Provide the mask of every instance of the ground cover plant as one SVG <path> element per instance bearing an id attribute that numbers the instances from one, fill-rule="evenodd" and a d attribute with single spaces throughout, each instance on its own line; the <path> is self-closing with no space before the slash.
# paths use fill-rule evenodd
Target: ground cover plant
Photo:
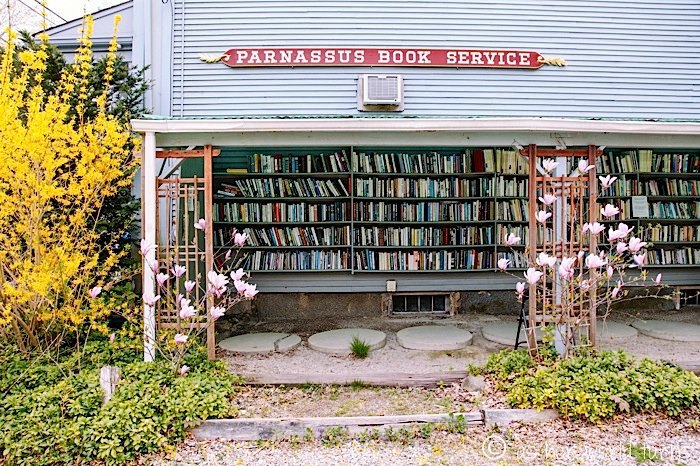
<path id="1" fill-rule="evenodd" d="M 30 361 L 5 348 L 0 354 L 0 459 L 7 465 L 36 465 L 87 464 L 99 459 L 107 464 L 121 464 L 143 454 L 162 450 L 185 438 L 187 428 L 207 418 L 231 417 L 235 415 L 232 399 L 239 379 L 230 374 L 223 363 L 207 360 L 205 351 L 193 348 L 184 359 L 190 369 L 186 375 L 174 374 L 168 361 L 162 360 L 151 363 L 142 362 L 142 349 L 118 338 L 111 342 L 106 338 L 90 341 L 78 356 L 74 351 L 63 355 L 57 360 L 35 358 Z M 111 400 L 104 404 L 99 383 L 99 368 L 106 363 L 119 365 L 123 377 Z"/>
<path id="2" fill-rule="evenodd" d="M 620 351 L 589 352 L 564 359 L 557 358 L 554 352 L 539 361 L 535 361 L 524 351 L 505 350 L 491 355 L 483 370 L 484 374 L 491 378 L 498 388 L 505 391 L 508 402 L 515 407 L 544 409 L 549 408 L 557 409 L 564 418 L 581 419 L 596 422 L 624 413 L 662 412 L 676 417 L 688 409 L 700 413 L 700 377 L 667 362 L 647 359 L 637 360 Z"/>

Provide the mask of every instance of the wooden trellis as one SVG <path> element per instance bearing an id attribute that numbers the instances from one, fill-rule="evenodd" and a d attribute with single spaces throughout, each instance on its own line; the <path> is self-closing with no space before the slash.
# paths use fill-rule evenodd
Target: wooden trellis
<path id="1" fill-rule="evenodd" d="M 591 145 L 586 149 L 543 149 L 532 144 L 519 152 L 529 158 L 529 208 L 528 257 L 530 264 L 534 264 L 538 255 L 543 252 L 556 257 L 575 257 L 582 251 L 584 255 L 596 250 L 595 235 L 582 235 L 583 224 L 595 222 L 598 217 L 595 169 L 579 176 L 570 174 L 572 169 L 576 167 L 578 160 L 585 159 L 591 165 L 595 165 L 597 156 L 603 152 Z M 596 325 L 595 292 L 589 292 L 587 299 L 582 300 L 572 284 L 561 279 L 557 272 L 552 276 L 544 275 L 540 283 L 529 287 L 528 328 L 527 336 L 529 352 L 535 356 L 538 352 L 537 335 L 548 326 L 556 333 L 565 354 L 569 354 L 577 348 L 594 346 L 596 339 Z M 558 175 L 538 171 L 544 157 L 560 161 L 560 165 L 568 165 L 566 174 Z M 544 224 L 537 221 L 536 213 L 545 208 L 538 199 L 546 194 L 557 196 L 557 202 L 545 210 L 553 214 Z M 575 266 L 575 275 L 588 276 L 581 256 Z M 564 163 L 572 158 L 576 158 L 574 163 Z"/>
<path id="2" fill-rule="evenodd" d="M 182 178 L 176 174 L 156 179 L 156 235 L 158 246 L 156 253 L 158 268 L 155 272 L 172 273 L 173 265 L 186 267 L 186 272 L 180 280 L 180 287 L 185 280 L 193 280 L 198 284 L 192 294 L 192 302 L 200 302 L 202 295 L 200 287 L 207 273 L 213 266 L 212 197 L 211 185 L 212 173 L 212 158 L 221 152 L 208 145 L 199 150 L 176 150 L 160 151 L 156 153 L 157 158 L 202 158 L 204 162 L 204 177 Z M 182 324 L 173 299 L 172 280 L 168 280 L 165 296 L 158 303 L 156 311 L 156 322 L 159 329 L 169 328 L 179 330 Z M 212 304 L 208 299 L 206 305 L 206 316 L 202 316 L 198 322 L 186 324 L 202 327 L 207 326 L 207 345 L 209 357 L 215 357 L 215 327 L 208 311 Z M 205 219 L 206 227 L 203 232 L 193 226 L 201 218 Z"/>

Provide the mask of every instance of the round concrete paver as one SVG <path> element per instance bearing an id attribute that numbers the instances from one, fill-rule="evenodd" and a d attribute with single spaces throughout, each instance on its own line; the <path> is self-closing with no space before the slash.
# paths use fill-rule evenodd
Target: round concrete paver
<path id="1" fill-rule="evenodd" d="M 219 344 L 220 348 L 230 351 L 242 353 L 268 353 L 277 352 L 281 353 L 289 351 L 298 347 L 301 343 L 301 339 L 298 335 L 292 334 L 268 332 L 266 333 L 253 333 L 241 335 L 222 340 Z"/>
<path id="2" fill-rule="evenodd" d="M 444 325 L 426 325 L 424 326 L 409 327 L 399 331 L 396 335 L 399 345 L 405 348 L 410 349 L 433 351 L 458 350 L 470 345 L 473 337 L 471 333 L 467 331 L 453 326 Z"/>
<path id="3" fill-rule="evenodd" d="M 341 355 L 347 355 L 352 354 L 351 347 L 352 340 L 356 337 L 368 344 L 371 350 L 375 350 L 383 347 L 386 343 L 386 337 L 385 333 L 375 330 L 359 328 L 349 328 L 345 329 L 338 329 L 315 334 L 309 337 L 308 344 L 311 349 L 330 354 Z"/>
<path id="4" fill-rule="evenodd" d="M 597 320 L 596 328 L 598 341 L 617 341 L 637 337 L 638 331 L 633 327 L 618 322 Z"/>
<path id="5" fill-rule="evenodd" d="M 632 326 L 639 330 L 640 333 L 655 338 L 664 340 L 686 342 L 700 342 L 700 325 L 680 322 L 656 320 L 638 320 L 632 323 Z"/>
<path id="6" fill-rule="evenodd" d="M 496 343 L 508 346 L 514 346 L 516 337 L 518 322 L 500 322 L 498 323 L 488 324 L 482 327 L 482 334 L 485 339 Z M 524 326 L 521 330 L 520 338 L 522 343 L 520 347 L 527 347 L 525 329 Z M 536 331 L 537 339 L 541 341 L 541 332 L 539 328 Z"/>

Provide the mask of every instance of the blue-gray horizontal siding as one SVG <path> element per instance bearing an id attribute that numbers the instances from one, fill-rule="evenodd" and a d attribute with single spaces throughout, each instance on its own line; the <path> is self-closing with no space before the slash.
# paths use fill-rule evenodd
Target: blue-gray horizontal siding
<path id="1" fill-rule="evenodd" d="M 357 74 L 371 72 L 404 74 L 405 81 L 405 114 L 433 115 L 654 118 L 699 118 L 700 110 L 700 2 L 696 0 L 641 1 L 605 0 L 572 2 L 567 0 L 423 1 L 413 0 L 327 1 L 174 0 L 172 112 L 173 116 L 212 116 L 356 113 Z M 546 66 L 536 70 L 383 68 L 341 68 L 337 67 L 232 69 L 220 64 L 205 64 L 198 59 L 199 54 L 219 54 L 230 48 L 262 46 L 435 47 L 536 50 L 546 57 L 562 57 L 569 64 L 564 68 Z"/>

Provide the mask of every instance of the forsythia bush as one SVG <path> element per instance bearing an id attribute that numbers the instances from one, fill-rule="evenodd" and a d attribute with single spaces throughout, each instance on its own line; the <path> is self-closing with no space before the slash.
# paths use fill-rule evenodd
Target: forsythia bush
<path id="1" fill-rule="evenodd" d="M 555 408 L 565 417 L 596 422 L 623 412 L 637 412 L 660 411 L 676 416 L 688 409 L 700 410 L 700 377 L 671 364 L 644 359 L 637 361 L 621 351 L 609 351 L 572 356 L 566 359 L 559 359 L 554 356 L 543 360 L 538 366 L 525 351 L 505 350 L 490 356 L 483 372 L 495 379 L 498 388 L 505 390 L 507 399 L 513 406 L 538 409 Z"/>
<path id="2" fill-rule="evenodd" d="M 130 182 L 128 174 L 133 168 L 132 150 L 134 143 L 128 124 L 109 115 L 106 91 L 96 98 L 97 113 L 85 118 L 89 95 L 89 78 L 92 64 L 90 36 L 93 20 L 86 18 L 80 46 L 74 64 L 67 67 L 53 91 L 47 91 L 41 84 L 47 57 L 45 47 L 17 52 L 11 39 L 2 57 L 0 68 L 0 216 L 0 333 L 26 354 L 57 347 L 66 333 L 77 332 L 85 323 L 94 323 L 109 311 L 103 300 L 90 299 L 90 290 L 109 285 L 111 273 L 121 254 L 109 245 L 98 246 L 97 226 L 104 201 Z M 113 40 L 104 78 L 108 83 L 114 70 L 110 63 L 118 44 Z"/>

